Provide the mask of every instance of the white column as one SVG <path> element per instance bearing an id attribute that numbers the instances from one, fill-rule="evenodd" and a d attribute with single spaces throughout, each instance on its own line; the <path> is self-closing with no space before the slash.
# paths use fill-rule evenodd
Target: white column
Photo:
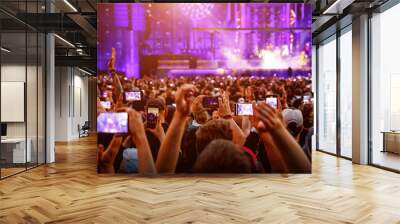
<path id="1" fill-rule="evenodd" d="M 353 34 L 352 35 L 352 71 L 353 75 L 352 84 L 352 93 L 353 97 L 352 106 L 352 159 L 354 163 L 361 164 L 368 164 L 368 38 L 368 15 L 363 15 L 353 20 L 352 29 Z"/>
<path id="2" fill-rule="evenodd" d="M 55 127 L 55 69 L 55 49 L 54 34 L 47 34 L 46 39 L 46 99 L 46 163 L 50 163 L 55 162 L 55 147 L 54 143 Z"/>
<path id="3" fill-rule="evenodd" d="M 316 74 L 317 76 L 317 68 L 316 61 L 317 63 L 316 56 L 317 58 L 316 46 L 314 45 L 312 45 L 312 77 L 311 75 L 312 83 L 312 92 L 315 93 L 316 93 L 317 89 L 317 84 L 316 86 L 317 79 Z M 316 128 L 318 124 L 317 124 L 316 119 L 317 103 L 316 98 L 314 95 L 314 99 L 313 104 L 314 102 L 313 109 L 314 118 L 313 123 L 314 129 L 314 133 L 312 137 L 312 150 L 316 150 Z"/>

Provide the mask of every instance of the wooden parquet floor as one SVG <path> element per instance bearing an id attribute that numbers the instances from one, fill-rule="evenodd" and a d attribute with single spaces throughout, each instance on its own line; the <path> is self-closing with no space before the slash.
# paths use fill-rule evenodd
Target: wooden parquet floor
<path id="1" fill-rule="evenodd" d="M 4 180 L 0 181 L 0 223 L 375 223 L 400 223 L 400 175 L 367 166 L 352 165 L 351 162 L 318 152 L 313 152 L 313 175 L 290 175 L 286 177 L 281 175 L 223 176 L 181 177 L 174 176 L 153 178 L 121 175 L 97 175 L 95 166 L 96 156 L 95 138 L 91 137 L 67 144 L 57 144 L 57 163 L 43 166 Z"/>

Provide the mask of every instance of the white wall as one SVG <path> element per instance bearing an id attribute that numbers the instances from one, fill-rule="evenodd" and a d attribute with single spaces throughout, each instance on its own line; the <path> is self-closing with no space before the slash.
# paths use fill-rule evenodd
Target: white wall
<path id="1" fill-rule="evenodd" d="M 55 75 L 56 77 L 55 106 L 55 141 L 67 141 L 79 138 L 78 125 L 83 125 L 85 121 L 88 121 L 88 78 L 81 72 L 77 69 L 72 67 L 56 67 Z"/>
<path id="2" fill-rule="evenodd" d="M 36 93 L 36 77 L 34 80 L 31 76 L 31 74 L 36 74 L 36 66 L 28 66 L 27 69 L 28 74 L 27 99 L 27 107 L 28 112 L 33 111 L 34 108 L 35 113 L 27 113 L 27 117 L 28 123 L 32 121 L 36 122 L 37 118 L 36 109 L 37 102 Z M 15 65 L 1 65 L 1 81 L 8 82 L 15 81 L 22 82 L 26 82 L 25 77 L 26 73 L 26 69 L 25 65 L 13 64 Z M 7 133 L 8 137 L 25 137 L 25 122 L 13 122 L 8 124 L 7 129 Z M 28 127 L 33 127 L 36 131 L 36 126 L 28 124 Z M 0 108 L 3 110 L 7 110 L 7 108 Z"/>
<path id="3" fill-rule="evenodd" d="M 44 133 L 45 135 L 44 128 L 45 123 L 44 118 L 44 88 L 42 69 L 40 65 L 36 71 L 36 66 L 25 66 L 25 64 L 5 64 L 1 66 L 1 81 L 8 82 L 14 81 L 25 82 L 27 86 L 26 87 L 27 92 L 26 96 L 26 106 L 27 120 L 24 122 L 7 122 L 7 138 L 25 138 L 25 134 L 31 141 L 32 157 L 32 161 L 36 163 L 36 157 L 39 158 L 39 163 L 44 163 Z M 8 108 L 1 108 L 1 110 L 8 110 Z M 37 157 L 37 151 L 40 155 Z M 12 111 L 8 112 L 12 114 Z"/>
<path id="4" fill-rule="evenodd" d="M 74 115 L 72 121 L 72 127 L 74 127 L 72 130 L 72 134 L 73 136 L 77 136 L 79 135 L 78 130 L 77 128 L 78 124 L 83 125 L 85 121 L 88 121 L 88 78 L 80 75 L 83 73 L 79 73 L 79 75 L 74 74 L 74 87 L 75 85 L 74 92 L 75 96 L 74 97 Z"/>

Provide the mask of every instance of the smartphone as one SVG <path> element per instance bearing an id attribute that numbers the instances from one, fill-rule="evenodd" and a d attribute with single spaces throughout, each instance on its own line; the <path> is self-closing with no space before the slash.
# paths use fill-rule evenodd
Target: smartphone
<path id="1" fill-rule="evenodd" d="M 156 127 L 159 111 L 159 109 L 158 108 L 150 107 L 148 109 L 147 107 L 146 123 L 146 127 L 152 129 L 154 129 Z"/>
<path id="2" fill-rule="evenodd" d="M 101 96 L 105 98 L 106 97 L 108 97 L 108 91 L 103 91 L 101 95 Z"/>
<path id="3" fill-rule="evenodd" d="M 97 132 L 102 133 L 128 133 L 128 113 L 126 112 L 103 112 L 105 113 L 100 113 L 98 117 L 97 118 Z"/>
<path id="4" fill-rule="evenodd" d="M 125 92 L 125 101 L 129 102 L 136 101 L 141 101 L 142 99 L 141 95 L 141 91 L 132 91 L 130 92 Z"/>
<path id="5" fill-rule="evenodd" d="M 106 109 L 111 109 L 111 107 L 112 103 L 109 101 L 101 101 L 100 103 L 103 108 Z"/>
<path id="6" fill-rule="evenodd" d="M 276 109 L 278 108 L 278 100 L 277 96 L 267 96 L 266 98 L 266 102 L 265 100 L 266 104 L 267 104 L 273 108 Z"/>
<path id="7" fill-rule="evenodd" d="M 311 103 L 311 97 L 307 95 L 305 96 L 303 96 L 303 100 L 304 104 L 308 104 Z"/>
<path id="8" fill-rule="evenodd" d="M 204 108 L 218 108 L 219 106 L 219 104 L 218 97 L 204 97 L 202 103 Z"/>
<path id="9" fill-rule="evenodd" d="M 235 104 L 235 115 L 238 116 L 252 116 L 253 114 L 253 105 L 250 103 L 239 103 Z"/>

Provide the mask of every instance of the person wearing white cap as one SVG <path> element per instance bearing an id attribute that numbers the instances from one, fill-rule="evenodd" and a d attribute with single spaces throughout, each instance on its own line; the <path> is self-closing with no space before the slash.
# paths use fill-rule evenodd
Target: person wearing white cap
<path id="1" fill-rule="evenodd" d="M 296 140 L 298 140 L 301 132 L 303 128 L 303 116 L 301 111 L 297 109 L 294 109 L 288 108 L 282 111 L 283 120 L 287 129 Z"/>
<path id="2" fill-rule="evenodd" d="M 303 122 L 303 115 L 300 109 L 294 109 L 288 108 L 284 110 L 283 109 L 282 114 L 284 123 L 286 127 L 289 132 L 296 140 L 302 148 L 310 161 L 311 159 L 311 153 L 308 147 L 310 147 L 304 143 L 306 143 L 304 140 L 302 145 L 301 140 L 302 133 L 304 129 Z"/>

